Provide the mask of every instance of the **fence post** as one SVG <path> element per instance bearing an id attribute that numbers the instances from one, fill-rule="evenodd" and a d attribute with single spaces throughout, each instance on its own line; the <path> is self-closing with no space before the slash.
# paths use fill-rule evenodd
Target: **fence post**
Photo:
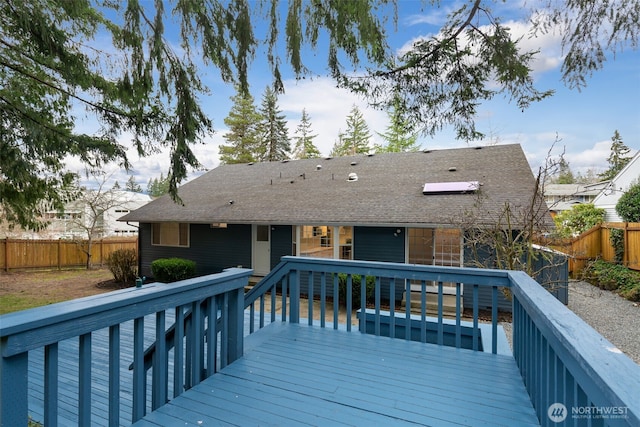
<path id="1" fill-rule="evenodd" d="M 61 242 L 61 238 L 59 238 L 57 244 L 57 248 L 58 252 L 57 255 L 57 269 L 60 270 L 62 270 L 61 269 L 62 259 L 61 261 L 62 253 L 61 255 L 62 249 Z"/>
<path id="2" fill-rule="evenodd" d="M 5 256 L 4 258 L 5 272 L 8 272 L 9 270 L 9 239 L 7 236 L 5 239 Z"/>

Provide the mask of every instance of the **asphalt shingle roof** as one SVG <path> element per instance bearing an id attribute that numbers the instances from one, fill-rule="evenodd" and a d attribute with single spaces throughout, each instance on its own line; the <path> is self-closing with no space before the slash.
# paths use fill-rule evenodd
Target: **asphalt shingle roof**
<path id="1" fill-rule="evenodd" d="M 476 219 L 478 223 L 491 223 L 507 201 L 513 206 L 528 206 L 535 188 L 535 179 L 520 145 L 497 145 L 482 147 L 423 151 L 414 153 L 393 153 L 274 162 L 222 165 L 179 188 L 179 195 L 185 206 L 175 203 L 166 195 L 125 216 L 120 220 L 146 222 L 233 223 L 352 225 L 403 225 L 448 226 L 459 223 L 463 212 L 471 210 L 478 200 L 479 194 L 423 194 L 424 183 L 471 181 L 480 181 L 483 202 Z M 348 181 L 349 173 L 357 174 L 357 181 Z"/>

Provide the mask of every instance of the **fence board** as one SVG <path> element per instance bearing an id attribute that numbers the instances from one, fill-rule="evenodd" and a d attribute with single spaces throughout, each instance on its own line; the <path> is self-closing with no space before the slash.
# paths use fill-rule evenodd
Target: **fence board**
<path id="1" fill-rule="evenodd" d="M 571 256 L 569 263 L 569 270 L 573 277 L 578 277 L 579 273 L 584 269 L 589 261 L 600 259 L 610 262 L 615 262 L 615 251 L 610 239 L 611 229 L 619 229 L 624 230 L 624 235 L 625 249 L 622 264 L 633 270 L 640 271 L 640 223 L 602 223 L 585 232 L 573 239 L 565 241 L 554 241 L 550 246 Z"/>
<path id="2" fill-rule="evenodd" d="M 86 255 L 81 248 L 86 246 L 87 241 L 57 240 L 15 239 L 6 238 L 1 241 L 0 248 L 0 269 L 6 271 L 20 269 L 42 269 L 76 267 L 86 265 Z M 136 238 L 103 239 L 92 241 L 92 265 L 104 265 L 108 256 L 113 252 L 120 249 L 132 249 L 137 251 L 138 246 Z"/>

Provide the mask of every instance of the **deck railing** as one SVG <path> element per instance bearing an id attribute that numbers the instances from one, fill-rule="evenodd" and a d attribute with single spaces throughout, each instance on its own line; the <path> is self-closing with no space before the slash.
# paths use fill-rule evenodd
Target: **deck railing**
<path id="1" fill-rule="evenodd" d="M 108 328 L 108 392 L 103 406 L 108 407 L 108 425 L 113 426 L 121 425 L 121 347 L 133 345 L 133 360 L 131 401 L 131 423 L 144 416 L 148 409 L 154 410 L 242 355 L 243 351 L 243 294 L 252 270 L 246 269 L 229 269 L 222 273 L 169 284 L 152 284 L 0 316 L 0 426 L 26 426 L 28 418 L 28 375 L 29 353 L 44 347 L 44 417 L 43 422 L 46 427 L 58 426 L 59 392 L 60 386 L 58 357 L 59 343 L 74 338 L 78 344 L 77 364 L 78 370 L 77 409 L 77 425 L 92 426 L 92 400 L 99 399 L 92 388 L 92 350 L 92 333 Z M 144 362 L 146 321 L 155 330 L 155 351 L 152 365 L 151 386 L 147 385 L 148 380 Z M 173 358 L 169 361 L 165 338 L 167 321 L 170 317 L 175 319 Z M 133 322 L 133 343 L 122 343 L 121 328 L 129 322 Z M 189 321 L 184 321 L 185 313 L 189 313 Z"/>
<path id="2" fill-rule="evenodd" d="M 366 311 L 375 326 L 367 329 L 365 322 L 359 322 L 358 331 L 383 335 L 383 325 L 388 321 L 388 335 L 395 338 L 412 339 L 411 330 L 404 325 L 412 324 L 410 310 L 405 310 L 395 297 L 397 286 L 408 292 L 412 283 L 420 285 L 420 300 L 418 306 L 419 341 L 427 341 L 427 319 L 426 286 L 435 282 L 438 292 L 438 305 L 436 317 L 429 320 L 436 325 L 436 342 L 441 345 L 445 341 L 447 321 L 443 313 L 443 283 L 455 283 L 456 307 L 453 322 L 454 345 L 460 348 L 462 335 L 460 297 L 461 287 L 473 295 L 472 316 L 472 350 L 477 350 L 482 326 L 479 321 L 478 292 L 481 287 L 491 288 L 490 351 L 495 354 L 499 343 L 497 301 L 498 292 L 511 293 L 513 302 L 513 354 L 541 424 L 545 426 L 580 425 L 601 426 L 640 426 L 640 367 L 606 340 L 525 273 L 495 270 L 439 267 L 375 262 L 283 257 L 282 262 L 266 277 L 245 295 L 245 305 L 250 311 L 250 332 L 270 321 L 280 320 L 298 323 L 305 318 L 310 326 L 352 329 L 352 309 L 358 309 L 361 316 Z M 354 275 L 374 277 L 375 290 L 372 304 L 361 291 L 360 301 L 351 300 L 352 284 Z M 346 275 L 346 297 L 339 302 L 338 274 Z M 389 291 L 388 312 L 383 311 L 380 296 L 385 287 Z M 300 296 L 302 287 L 307 292 L 308 308 L 303 313 Z M 347 324 L 339 325 L 338 313 L 342 303 Z M 412 306 L 409 299 L 403 307 Z M 317 308 L 310 302 L 315 299 Z"/>
<path id="3" fill-rule="evenodd" d="M 249 313 L 249 333 L 271 321 L 306 322 L 312 325 L 462 347 L 465 334 L 471 337 L 469 350 L 501 353 L 497 301 L 500 292 L 511 293 L 513 300 L 513 354 L 542 425 L 640 425 L 640 368 L 524 273 L 494 270 L 409 265 L 405 264 L 285 257 L 279 265 L 249 292 L 244 294 L 251 270 L 231 269 L 223 273 L 167 285 L 157 284 L 63 303 L 0 317 L 2 358 L 0 362 L 0 426 L 26 425 L 28 410 L 27 368 L 29 352 L 44 347 L 44 424 L 48 427 L 57 425 L 58 379 L 58 346 L 63 340 L 74 339 L 78 342 L 78 425 L 91 425 L 92 381 L 91 374 L 92 332 L 105 328 L 109 331 L 109 372 L 107 401 L 110 426 L 121 422 L 120 397 L 121 347 L 120 330 L 127 322 L 133 322 L 133 380 L 131 421 L 140 419 L 148 409 L 155 409 L 242 355 L 245 313 Z M 490 289 L 492 304 L 489 324 L 482 324 L 477 295 L 485 288 Z M 447 319 L 442 308 L 446 285 L 457 296 L 453 319 Z M 352 298 L 357 275 L 364 284 L 368 277 L 374 288 L 371 300 L 361 291 L 358 302 Z M 400 296 L 414 285 L 420 288 L 416 315 L 403 307 L 411 307 L 411 291 L 403 306 Z M 433 318 L 427 316 L 427 286 L 437 288 L 437 308 Z M 464 323 L 461 292 L 472 294 L 471 321 Z M 149 388 L 145 366 L 145 346 L 152 343 L 153 347 Z M 147 344 L 144 338 L 145 323 L 155 332 Z M 167 323 L 172 323 L 171 341 L 167 342 Z M 304 293 L 309 301 L 305 309 Z"/>
<path id="4" fill-rule="evenodd" d="M 245 307 L 249 308 L 250 332 L 265 325 L 268 315 L 270 321 L 280 320 L 298 323 L 303 319 L 310 325 L 345 329 L 350 332 L 356 316 L 358 321 L 357 331 L 426 342 L 433 336 L 433 342 L 440 344 L 450 341 L 457 347 L 461 347 L 466 340 L 470 349 L 498 353 L 500 342 L 498 315 L 498 294 L 510 288 L 511 284 L 507 271 L 483 269 L 469 269 L 361 261 L 350 261 L 297 257 L 283 257 L 281 262 L 276 268 L 245 295 Z M 486 328 L 479 321 L 478 293 L 481 287 L 490 289 L 492 304 L 490 327 Z M 463 290 L 474 295 L 471 321 L 462 321 L 464 317 L 461 294 Z M 445 316 L 443 301 L 446 287 L 455 296 L 455 314 L 451 320 Z M 369 299 L 364 291 L 355 293 L 360 295 L 359 301 L 353 301 L 353 283 L 356 276 L 363 288 L 366 282 L 374 285 L 373 294 Z M 437 308 L 428 317 L 427 302 L 427 288 L 437 288 Z M 411 290 L 420 287 L 416 315 L 405 307 L 412 307 Z M 301 310 L 301 292 L 308 302 L 305 314 Z M 345 319 L 339 319 L 341 309 Z"/>

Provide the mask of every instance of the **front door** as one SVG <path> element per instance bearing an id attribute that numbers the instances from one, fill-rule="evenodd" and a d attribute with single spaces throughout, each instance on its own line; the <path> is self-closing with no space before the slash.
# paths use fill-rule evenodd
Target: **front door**
<path id="1" fill-rule="evenodd" d="M 254 274 L 259 275 L 266 275 L 270 270 L 270 226 L 268 225 L 253 225 L 252 233 L 253 235 L 253 266 Z"/>

